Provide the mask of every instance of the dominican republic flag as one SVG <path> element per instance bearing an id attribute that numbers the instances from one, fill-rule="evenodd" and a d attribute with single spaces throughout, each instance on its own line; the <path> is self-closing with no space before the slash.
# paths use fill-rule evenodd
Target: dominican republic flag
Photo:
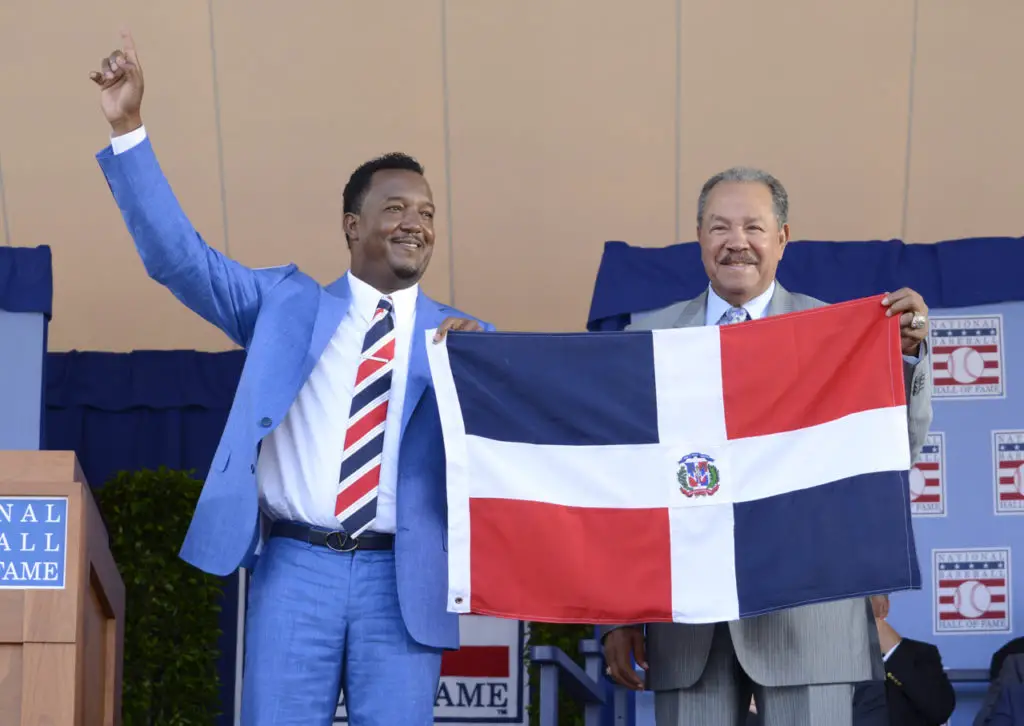
<path id="1" fill-rule="evenodd" d="M 879 296 L 731 326 L 603 333 L 449 333 L 444 343 L 427 345 L 444 438 L 447 467 L 449 611 L 534 621 L 606 624 L 727 621 L 807 604 L 920 588 L 920 576 L 911 524 L 908 475 L 911 464 L 898 319 L 886 317 Z"/>

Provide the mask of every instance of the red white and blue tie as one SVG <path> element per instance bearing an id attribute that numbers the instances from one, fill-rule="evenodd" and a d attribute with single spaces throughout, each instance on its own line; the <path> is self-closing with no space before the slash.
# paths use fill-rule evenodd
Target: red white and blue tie
<path id="1" fill-rule="evenodd" d="M 365 336 L 360 363 L 358 367 L 344 446 L 335 514 L 343 530 L 351 537 L 358 538 L 375 520 L 386 420 L 392 380 L 395 340 L 393 306 L 390 297 L 385 296 L 380 300 Z"/>

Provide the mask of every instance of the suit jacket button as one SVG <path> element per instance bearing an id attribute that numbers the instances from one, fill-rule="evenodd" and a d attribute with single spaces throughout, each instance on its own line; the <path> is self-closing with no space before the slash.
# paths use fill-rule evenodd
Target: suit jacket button
<path id="1" fill-rule="evenodd" d="M 272 422 L 270 418 L 268 417 L 263 417 L 261 421 L 261 426 L 265 428 L 269 428 L 270 427 Z"/>
<path id="2" fill-rule="evenodd" d="M 256 468 L 255 464 L 254 464 L 250 466 L 250 469 L 251 473 L 255 474 Z"/>

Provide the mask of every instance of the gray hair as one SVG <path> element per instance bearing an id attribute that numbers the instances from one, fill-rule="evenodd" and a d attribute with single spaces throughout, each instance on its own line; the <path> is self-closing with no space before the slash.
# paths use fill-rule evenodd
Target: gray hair
<path id="1" fill-rule="evenodd" d="M 773 210 L 780 227 L 788 222 L 788 195 L 782 183 L 776 178 L 763 170 L 747 167 L 733 167 L 709 178 L 705 183 L 699 195 L 697 213 L 697 219 L 698 229 L 702 224 L 703 216 L 708 196 L 713 188 L 721 182 L 744 182 L 761 183 L 768 187 L 772 197 Z"/>

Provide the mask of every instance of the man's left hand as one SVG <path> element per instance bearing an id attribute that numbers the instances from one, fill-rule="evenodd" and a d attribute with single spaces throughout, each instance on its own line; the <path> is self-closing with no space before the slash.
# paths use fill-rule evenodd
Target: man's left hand
<path id="1" fill-rule="evenodd" d="M 892 293 L 887 293 L 881 303 L 887 307 L 886 316 L 899 315 L 902 353 L 909 356 L 919 356 L 921 342 L 927 338 L 928 332 L 928 308 L 920 294 L 909 288 L 902 288 Z"/>
<path id="2" fill-rule="evenodd" d="M 886 620 L 876 619 L 876 625 L 878 632 L 880 649 L 883 655 L 897 645 L 901 641 L 901 637 L 898 633 Z"/>
<path id="3" fill-rule="evenodd" d="M 452 317 L 447 317 L 440 325 L 437 329 L 433 340 L 436 344 L 442 341 L 449 330 L 458 331 L 483 331 L 484 329 L 478 321 L 468 319 Z"/>

